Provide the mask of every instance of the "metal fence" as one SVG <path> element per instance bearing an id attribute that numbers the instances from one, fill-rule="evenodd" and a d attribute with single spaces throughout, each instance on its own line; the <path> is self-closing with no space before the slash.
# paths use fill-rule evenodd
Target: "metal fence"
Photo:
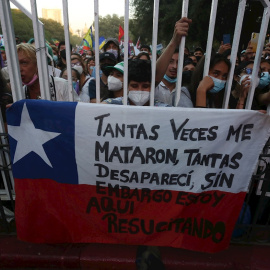
<path id="1" fill-rule="evenodd" d="M 259 158 L 258 165 L 251 180 L 249 189 L 232 237 L 232 242 L 243 243 L 270 243 L 270 140 L 269 140 Z M 31 0 L 31 13 L 26 10 L 22 5 L 15 0 L 0 0 L 0 16 L 3 33 L 5 39 L 9 73 L 13 75 L 9 77 L 14 101 L 22 99 L 23 92 L 17 55 L 15 38 L 10 6 L 10 1 L 33 20 L 34 36 L 37 49 L 37 60 L 40 80 L 41 96 L 44 99 L 50 99 L 47 61 L 46 63 L 44 25 L 38 20 L 36 0 Z M 2 117 L 0 117 L 0 213 L 0 233 L 8 234 L 15 233 L 14 202 L 15 197 L 13 176 L 11 170 L 8 141 Z M 223 109 L 227 108 L 230 94 L 243 20 L 247 0 L 239 0 L 239 4 L 235 30 L 232 46 L 232 52 L 230 61 L 232 65 L 226 86 L 223 102 Z M 252 76 L 258 73 L 261 55 L 269 20 L 270 4 L 269 0 L 259 0 L 264 8 L 257 50 L 254 63 L 254 68 Z M 152 50 L 152 85 L 150 101 L 152 107 L 154 103 L 154 92 L 156 53 L 158 30 L 159 0 L 154 0 Z M 205 60 L 204 74 L 208 74 L 209 69 L 211 52 L 213 41 L 218 0 L 212 0 Z M 176 96 L 175 102 L 178 103 L 180 99 L 185 41 L 185 37 L 183 37 L 179 50 L 178 78 Z M 67 55 L 70 55 L 69 36 L 68 1 L 62 0 L 64 21 L 65 39 Z M 124 47 L 128 49 L 129 9 L 129 0 L 125 0 Z M 127 104 L 128 50 L 124 50 L 124 104 Z M 95 43 L 98 44 L 99 34 L 99 0 L 94 0 L 95 28 Z M 254 95 L 255 85 L 252 85 L 247 98 L 246 109 L 250 109 Z M 72 79 L 71 72 L 70 57 L 67 57 L 68 80 L 70 89 L 72 89 Z M 188 17 L 189 0 L 183 0 L 182 11 L 182 16 Z M 97 102 L 100 102 L 100 94 L 99 90 L 100 86 L 99 73 L 97 72 L 96 84 L 97 86 Z M 99 59 L 97 56 L 96 61 L 96 69 L 99 70 Z M 97 45 L 95 50 L 96 56 L 100 53 Z M 71 93 L 69 99 L 73 100 Z"/>

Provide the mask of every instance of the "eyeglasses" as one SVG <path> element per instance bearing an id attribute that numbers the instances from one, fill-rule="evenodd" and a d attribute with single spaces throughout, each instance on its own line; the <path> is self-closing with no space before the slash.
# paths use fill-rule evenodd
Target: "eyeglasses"
<path id="1" fill-rule="evenodd" d="M 81 63 L 79 62 L 75 62 L 77 63 L 71 63 L 71 67 L 77 66 L 81 66 Z"/>
<path id="2" fill-rule="evenodd" d="M 253 71 L 253 69 L 251 68 L 243 68 L 242 71 L 245 71 L 246 74 L 251 75 Z M 261 72 L 259 70 L 258 75 L 258 77 L 261 78 L 262 76 Z"/>

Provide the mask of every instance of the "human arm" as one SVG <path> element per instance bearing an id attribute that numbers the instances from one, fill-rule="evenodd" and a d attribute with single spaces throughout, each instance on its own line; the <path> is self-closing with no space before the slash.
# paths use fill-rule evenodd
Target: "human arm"
<path id="1" fill-rule="evenodd" d="M 238 101 L 236 108 L 237 109 L 244 109 L 245 102 L 248 92 L 250 88 L 251 82 L 250 78 L 248 76 L 241 82 L 240 89 L 240 93 Z"/>
<path id="2" fill-rule="evenodd" d="M 206 75 L 200 83 L 197 89 L 196 96 L 196 107 L 206 107 L 206 100 L 207 92 L 214 87 L 214 83 L 211 77 L 207 76 Z"/>
<path id="3" fill-rule="evenodd" d="M 231 49 L 231 44 L 227 43 L 228 44 L 223 44 L 223 41 L 222 41 L 218 51 L 219 55 L 220 54 L 224 53 L 225 51 Z"/>
<path id="4" fill-rule="evenodd" d="M 175 25 L 173 36 L 170 42 L 164 51 L 159 58 L 156 63 L 156 76 L 155 80 L 157 85 L 160 83 L 166 71 L 173 54 L 174 54 L 176 48 L 178 48 L 181 42 L 182 37 L 188 35 L 188 32 L 189 26 L 192 21 L 189 19 L 185 17 L 184 17 L 177 21 Z"/>
<path id="5" fill-rule="evenodd" d="M 265 105 L 269 105 L 270 103 L 270 91 L 262 94 L 260 94 L 258 96 L 258 100 L 260 104 Z"/>

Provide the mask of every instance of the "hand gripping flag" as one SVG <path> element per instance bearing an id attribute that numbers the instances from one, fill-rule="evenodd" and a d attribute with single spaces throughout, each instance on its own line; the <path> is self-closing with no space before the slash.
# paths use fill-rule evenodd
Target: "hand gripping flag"
<path id="1" fill-rule="evenodd" d="M 256 166 L 258 157 L 269 135 L 270 118 L 256 111 L 173 108 L 162 108 L 142 106 L 122 106 L 68 102 L 55 102 L 39 100 L 23 100 L 13 104 L 7 111 L 8 128 L 13 172 L 15 181 L 16 203 L 16 224 L 18 238 L 25 241 L 49 243 L 100 243 L 169 246 L 207 252 L 216 252 L 228 248 L 236 220 L 242 207 L 252 173 Z"/>

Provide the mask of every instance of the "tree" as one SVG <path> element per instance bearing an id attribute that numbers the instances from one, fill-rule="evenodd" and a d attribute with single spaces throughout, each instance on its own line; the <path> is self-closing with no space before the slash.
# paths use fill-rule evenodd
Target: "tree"
<path id="1" fill-rule="evenodd" d="M 65 38 L 64 34 L 64 30 L 63 25 L 51 19 L 47 19 L 41 18 L 39 20 L 44 24 L 45 36 L 48 41 L 51 41 L 52 39 L 53 38 L 59 40 L 64 40 Z"/>
<path id="2" fill-rule="evenodd" d="M 106 38 L 110 37 L 117 38 L 118 40 L 119 26 L 120 24 L 124 29 L 124 16 L 120 17 L 115 14 L 111 15 L 107 15 L 104 17 L 100 16 L 99 19 L 99 36 L 103 36 Z"/>
<path id="3" fill-rule="evenodd" d="M 198 46 L 200 46 L 205 49 L 206 48 L 209 24 L 211 5 L 211 0 L 195 0 L 189 2 L 189 8 L 188 17 L 192 19 L 192 22 L 186 42 L 187 45 L 191 50 Z M 134 22 L 131 29 L 133 36 L 140 36 L 142 43 L 151 44 L 152 40 L 153 16 L 153 0 L 133 0 L 131 4 L 133 9 Z M 182 11 L 182 0 L 160 0 L 158 31 L 158 43 L 168 44 L 172 36 L 175 22 L 180 19 Z M 217 12 L 213 44 L 219 45 L 222 38 L 223 34 L 231 34 L 231 39 L 232 41 L 235 28 L 236 19 L 238 10 L 239 0 L 223 0 L 219 2 Z M 261 3 L 252 1 L 248 1 L 247 8 L 244 19 L 242 34 L 239 47 L 246 46 L 252 32 L 258 32 L 258 19 L 261 14 L 262 17 L 263 9 Z"/>
<path id="4" fill-rule="evenodd" d="M 19 36 L 21 41 L 23 41 L 27 42 L 29 39 L 34 37 L 32 20 L 26 16 L 23 12 L 17 9 L 11 9 L 11 12 L 13 21 L 15 36 Z M 44 25 L 45 39 L 50 42 L 52 42 L 52 39 L 56 39 L 60 41 L 65 39 L 64 34 L 64 26 L 59 23 L 53 20 L 49 19 L 47 19 L 39 18 L 39 19 Z M 81 39 L 77 36 L 70 33 L 70 40 L 71 44 L 75 45 L 80 43 Z M 3 29 L 0 29 L 1 33 Z"/>

